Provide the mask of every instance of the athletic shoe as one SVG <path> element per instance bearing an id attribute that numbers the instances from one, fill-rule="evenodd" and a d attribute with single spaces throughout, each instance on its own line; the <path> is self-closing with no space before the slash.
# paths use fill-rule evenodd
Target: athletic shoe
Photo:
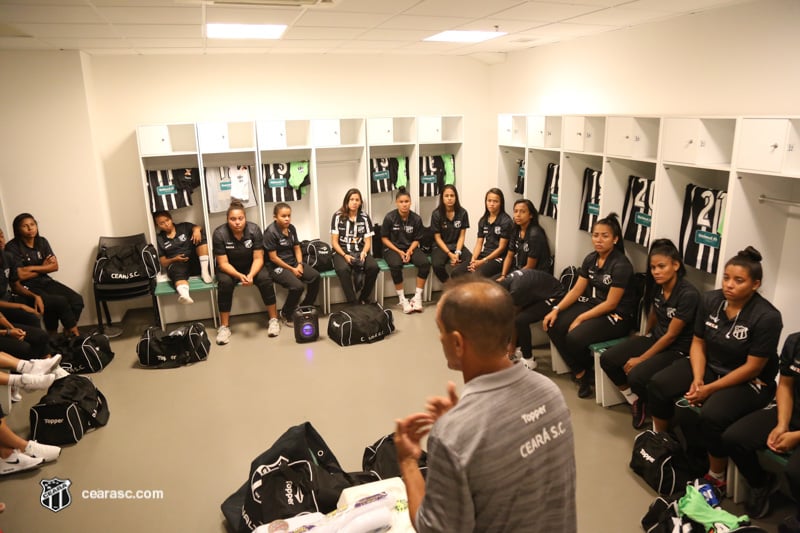
<path id="1" fill-rule="evenodd" d="M 194 302 L 192 298 L 187 294 L 188 295 L 179 295 L 178 300 L 179 303 L 185 305 L 193 304 Z"/>
<path id="2" fill-rule="evenodd" d="M 6 459 L 0 458 L 0 475 L 5 475 L 28 470 L 39 467 L 44 462 L 44 458 L 34 458 L 24 454 L 14 449 L 11 454 Z"/>
<path id="3" fill-rule="evenodd" d="M 632 420 L 632 424 L 633 428 L 637 429 L 641 429 L 645 426 L 647 417 L 645 404 L 639 397 L 631 406 Z"/>
<path id="4" fill-rule="evenodd" d="M 70 375 L 71 374 L 64 369 L 64 368 L 59 366 L 55 368 L 51 373 L 55 376 L 55 380 L 58 380 Z"/>
<path id="5" fill-rule="evenodd" d="M 277 337 L 280 332 L 280 323 L 277 318 L 273 318 L 269 320 L 268 331 L 268 337 Z"/>
<path id="6" fill-rule="evenodd" d="M 721 497 L 725 497 L 727 484 L 726 480 L 720 480 L 716 478 L 709 473 L 706 473 L 703 477 L 704 480 L 715 488 L 716 488 L 719 493 Z"/>
<path id="7" fill-rule="evenodd" d="M 769 515 L 771 503 L 770 498 L 773 493 L 777 491 L 778 487 L 778 480 L 774 474 L 768 472 L 765 486 L 756 488 L 751 487 L 745 504 L 745 508 L 751 519 L 759 519 Z"/>
<path id="8" fill-rule="evenodd" d="M 29 361 L 31 368 L 25 373 L 36 375 L 40 375 L 52 373 L 59 365 L 62 357 L 61 354 L 56 354 L 51 357 L 44 359 L 33 359 Z"/>
<path id="9" fill-rule="evenodd" d="M 522 357 L 521 360 L 523 365 L 530 370 L 534 370 L 536 369 L 538 365 L 534 358 L 532 357 L 528 358 Z"/>
<path id="10" fill-rule="evenodd" d="M 521 350 L 518 346 L 515 351 L 513 353 L 509 353 L 507 354 L 510 361 L 511 360 L 515 364 L 519 362 L 522 358 Z"/>
<path id="11" fill-rule="evenodd" d="M 413 311 L 418 312 L 422 312 L 423 310 L 423 306 L 422 297 L 419 295 L 415 295 L 410 301 Z"/>
<path id="12" fill-rule="evenodd" d="M 48 445 L 40 443 L 34 440 L 30 440 L 23 453 L 28 456 L 34 458 L 40 458 L 44 460 L 44 462 L 51 462 L 57 460 L 61 452 L 61 448 L 56 446 Z"/>
<path id="13" fill-rule="evenodd" d="M 402 298 L 399 303 L 402 307 L 404 315 L 405 314 L 409 314 L 413 312 L 414 311 L 413 307 L 411 303 L 408 299 L 404 298 Z"/>
<path id="14" fill-rule="evenodd" d="M 14 402 L 18 402 L 22 400 L 22 396 L 20 392 L 19 387 L 15 385 L 14 385 L 12 386 L 11 387 L 10 393 L 11 401 Z"/>
<path id="15" fill-rule="evenodd" d="M 211 275 L 205 268 L 201 268 L 201 277 L 204 283 L 208 284 L 212 284 L 213 279 Z"/>
<path id="16" fill-rule="evenodd" d="M 800 533 L 800 520 L 796 515 L 791 515 L 784 519 L 782 523 L 778 527 L 778 533 Z"/>
<path id="17" fill-rule="evenodd" d="M 223 345 L 228 344 L 232 333 L 228 326 L 221 325 L 217 331 L 216 342 L 219 345 Z"/>
<path id="18" fill-rule="evenodd" d="M 26 392 L 31 392 L 37 390 L 46 390 L 55 380 L 55 376 L 52 374 L 37 375 L 31 374 L 21 374 L 20 377 L 19 387 Z"/>
<path id="19" fill-rule="evenodd" d="M 581 378 L 578 378 L 578 383 L 579 387 L 578 392 L 578 397 L 584 399 L 594 396 L 594 392 L 593 385 L 594 379 L 590 372 L 587 370 Z"/>

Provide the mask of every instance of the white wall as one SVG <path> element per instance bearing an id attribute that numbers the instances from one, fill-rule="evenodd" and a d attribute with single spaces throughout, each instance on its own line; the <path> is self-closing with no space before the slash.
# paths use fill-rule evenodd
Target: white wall
<path id="1" fill-rule="evenodd" d="M 494 113 L 568 114 L 683 114 L 693 115 L 800 114 L 796 90 L 800 83 L 800 33 L 797 29 L 800 18 L 800 3 L 795 0 L 762 0 L 556 44 L 510 54 L 507 62 L 491 68 L 491 108 Z"/>

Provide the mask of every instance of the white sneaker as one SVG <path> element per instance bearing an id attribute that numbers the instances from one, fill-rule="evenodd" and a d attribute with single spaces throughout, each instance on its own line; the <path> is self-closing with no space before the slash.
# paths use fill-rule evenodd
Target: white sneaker
<path id="1" fill-rule="evenodd" d="M 280 321 L 276 318 L 272 318 L 269 320 L 268 331 L 268 337 L 277 337 L 280 332 Z"/>
<path id="2" fill-rule="evenodd" d="M 39 467 L 44 462 L 44 458 L 32 458 L 17 450 L 13 450 L 11 454 L 6 459 L 0 458 L 0 475 L 5 475 L 28 470 Z"/>
<path id="3" fill-rule="evenodd" d="M 11 386 L 10 395 L 12 403 L 13 402 L 18 402 L 22 400 L 22 396 L 20 390 L 18 386 L 14 385 L 15 386 Z"/>
<path id="4" fill-rule="evenodd" d="M 194 302 L 192 298 L 188 295 L 179 295 L 178 300 L 179 303 L 185 305 L 193 304 Z"/>
<path id="5" fill-rule="evenodd" d="M 521 360 L 523 365 L 525 366 L 530 370 L 534 370 L 536 369 L 538 365 L 534 358 L 530 357 L 532 358 L 522 358 Z"/>
<path id="6" fill-rule="evenodd" d="M 423 306 L 422 299 L 420 295 L 415 295 L 411 300 L 411 304 L 413 311 L 418 312 L 422 312 L 423 310 Z"/>
<path id="7" fill-rule="evenodd" d="M 213 279 L 210 273 L 205 270 L 207 269 L 201 269 L 201 277 L 204 283 L 208 284 L 212 284 Z"/>
<path id="8" fill-rule="evenodd" d="M 34 440 L 30 440 L 23 453 L 28 456 L 34 458 L 40 458 L 44 460 L 44 462 L 51 462 L 57 460 L 61 452 L 61 448 L 56 446 L 48 445 L 40 443 Z"/>
<path id="9" fill-rule="evenodd" d="M 515 352 L 511 353 L 508 353 L 508 357 L 512 362 L 516 364 L 517 363 L 522 359 L 522 356 L 520 348 L 516 348 Z"/>
<path id="10" fill-rule="evenodd" d="M 56 376 L 55 377 L 55 380 L 58 380 L 70 375 L 70 373 L 60 366 L 58 366 L 52 371 L 52 375 Z"/>
<path id="11" fill-rule="evenodd" d="M 31 366 L 27 373 L 35 375 L 40 375 L 52 373 L 59 365 L 62 357 L 61 354 L 56 354 L 51 357 L 46 359 L 34 359 L 30 360 Z"/>
<path id="12" fill-rule="evenodd" d="M 404 298 L 402 299 L 401 299 L 399 303 L 402 307 L 403 311 L 403 313 L 408 314 L 412 313 L 414 311 L 413 307 L 411 303 L 408 299 Z"/>
<path id="13" fill-rule="evenodd" d="M 232 333 L 229 327 L 221 325 L 218 330 L 216 338 L 216 343 L 219 345 L 223 345 L 228 344 Z"/>
<path id="14" fill-rule="evenodd" d="M 55 380 L 55 376 L 52 374 L 37 375 L 31 374 L 21 374 L 20 377 L 19 387 L 25 392 L 29 392 L 37 390 L 45 390 L 50 387 Z"/>

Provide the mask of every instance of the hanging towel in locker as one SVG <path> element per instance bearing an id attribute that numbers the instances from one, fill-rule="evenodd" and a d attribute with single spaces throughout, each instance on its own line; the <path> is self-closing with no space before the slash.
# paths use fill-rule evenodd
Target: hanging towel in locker
<path id="1" fill-rule="evenodd" d="M 586 231 L 591 231 L 591 229 L 599 217 L 599 207 L 601 192 L 601 171 L 592 169 L 588 167 L 584 171 L 581 207 L 581 216 L 579 228 Z"/>
<path id="2" fill-rule="evenodd" d="M 727 194 L 723 191 L 687 184 L 684 201 L 680 235 L 680 251 L 686 264 L 710 273 L 716 273 L 723 227 L 726 198 Z"/>
<path id="3" fill-rule="evenodd" d="M 192 205 L 192 195 L 193 188 L 189 186 L 194 171 L 199 169 L 168 169 L 164 170 L 146 170 L 151 212 L 156 212 L 162 210 L 168 211 Z"/>
<path id="4" fill-rule="evenodd" d="M 290 182 L 291 178 L 291 163 L 272 163 L 263 165 L 264 179 L 264 200 L 267 202 L 287 202 L 298 201 L 302 199 L 301 191 L 291 186 Z"/>
<path id="5" fill-rule="evenodd" d="M 644 246 L 649 246 L 651 230 L 651 224 L 654 188 L 652 179 L 630 175 L 623 209 L 622 222 L 623 238 Z"/>
<path id="6" fill-rule="evenodd" d="M 408 158 L 405 157 L 393 158 L 374 158 L 370 160 L 371 169 L 370 192 L 375 193 L 387 192 L 402 187 L 408 187 Z"/>
<path id="7" fill-rule="evenodd" d="M 256 206 L 256 197 L 251 178 L 253 172 L 252 168 L 245 165 L 238 165 L 231 167 L 204 167 L 204 173 L 206 184 L 209 209 L 209 213 L 223 212 L 227 210 L 233 197 L 239 199 L 246 208 Z M 243 189 L 247 191 L 245 199 L 238 195 L 245 196 Z M 233 175 L 236 179 L 235 189 Z"/>
<path id="8" fill-rule="evenodd" d="M 425 156 L 420 156 L 419 160 L 420 166 L 420 196 L 438 196 L 443 186 L 449 184 L 455 184 L 455 166 L 453 154 L 441 154 L 443 155 Z"/>
<path id="9" fill-rule="evenodd" d="M 310 170 L 309 161 L 297 161 L 289 163 L 289 185 L 295 189 L 300 189 L 309 185 L 310 185 Z M 303 190 L 304 194 L 307 191 Z"/>
<path id="10" fill-rule="evenodd" d="M 559 165 L 555 163 L 549 163 L 547 169 L 545 182 L 539 209 L 539 213 L 557 220 L 558 210 L 558 205 L 559 183 L 560 178 L 559 173 Z"/>
<path id="11" fill-rule="evenodd" d="M 514 190 L 515 193 L 520 194 L 524 194 L 525 176 L 525 163 L 524 159 L 517 160 L 518 168 L 516 183 Z"/>

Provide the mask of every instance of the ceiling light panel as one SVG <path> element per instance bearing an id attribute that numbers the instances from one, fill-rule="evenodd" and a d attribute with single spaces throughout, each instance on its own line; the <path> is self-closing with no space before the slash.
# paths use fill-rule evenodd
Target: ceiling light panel
<path id="1" fill-rule="evenodd" d="M 244 40 L 248 39 L 263 40 L 272 40 L 279 39 L 286 30 L 286 25 L 252 24 L 232 24 L 210 23 L 206 25 L 206 36 L 210 39 Z"/>

